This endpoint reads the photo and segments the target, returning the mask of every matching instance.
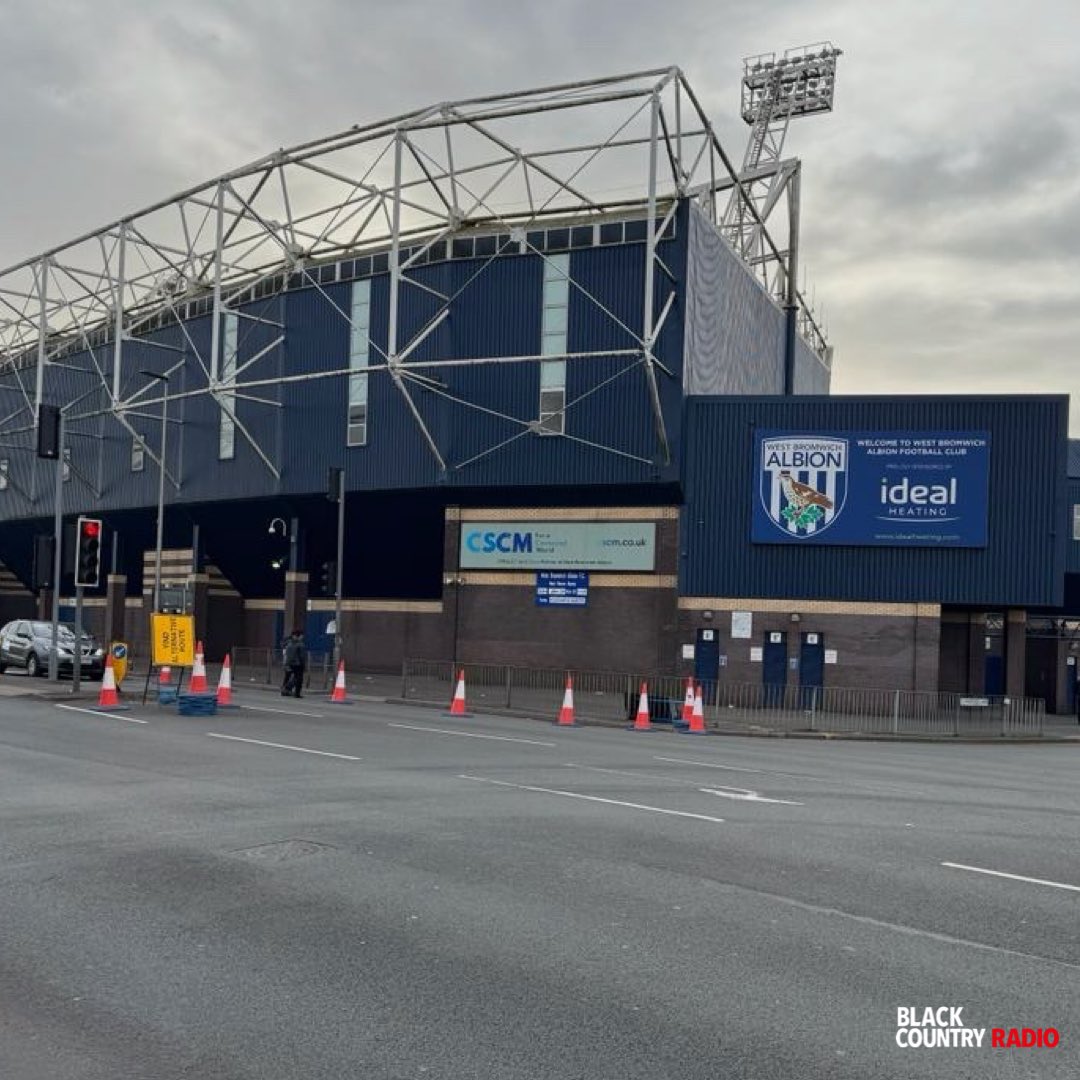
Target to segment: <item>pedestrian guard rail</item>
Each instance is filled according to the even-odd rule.
[[[810,732],[893,736],[974,737],[1030,737],[1043,735],[1046,704],[1039,698],[879,689],[735,683],[721,681],[701,684],[706,728],[722,731]],[[465,672],[469,706],[480,710],[484,707],[555,716],[561,703],[568,674],[572,675],[576,712],[579,718],[614,721],[632,721],[637,710],[641,683],[647,684],[652,721],[679,723],[686,689],[686,677],[656,674],[542,669],[483,663],[463,663],[407,659],[402,666],[400,697],[419,702],[448,703],[459,671]]]

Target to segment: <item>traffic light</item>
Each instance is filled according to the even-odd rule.
[[[329,501],[334,503],[338,502],[340,494],[341,477],[343,470],[338,467],[329,467],[327,475],[327,487],[326,494]]]
[[[38,534],[34,539],[33,577],[32,584],[36,590],[52,588],[53,584],[55,545],[55,537],[48,535]]]
[[[320,588],[323,595],[329,596],[336,594],[337,570],[337,566],[336,561],[326,561],[321,565],[320,580]]]
[[[36,453],[39,458],[56,459],[60,458],[60,410],[59,406],[42,403],[38,408],[37,441]]]
[[[95,587],[99,584],[100,574],[102,521],[98,519],[79,517],[77,524],[76,547],[75,582],[76,586],[87,587]]]

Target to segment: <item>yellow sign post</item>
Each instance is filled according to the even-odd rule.
[[[112,642],[110,645],[110,652],[112,659],[112,664],[115,680],[118,686],[122,683],[127,671],[128,661],[128,645],[123,642]]]
[[[166,665],[180,667],[192,667],[194,660],[194,617],[190,615],[155,614],[151,618],[152,663],[156,666]]]

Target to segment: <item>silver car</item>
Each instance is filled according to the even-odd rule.
[[[50,622],[27,620],[8,622],[0,631],[0,674],[8,668],[23,668],[30,677],[47,674],[52,638],[52,626]],[[80,655],[80,674],[91,679],[100,679],[103,673],[105,658],[104,650],[96,639],[84,632],[77,648],[75,626],[69,623],[59,623],[57,636],[58,674],[71,676],[73,669],[76,650]]]

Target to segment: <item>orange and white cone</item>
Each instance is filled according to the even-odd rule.
[[[346,691],[346,678],[344,661],[340,660],[337,672],[334,685],[330,699],[330,703],[347,704]]]
[[[462,717],[470,717],[474,715],[466,711],[466,701],[465,678],[464,669],[460,669],[453,698],[448,712],[443,715]]]
[[[202,641],[197,642],[189,687],[190,693],[206,693],[209,689],[207,680]]]
[[[97,705],[97,709],[120,710],[127,709],[127,706],[121,705],[118,696],[111,653],[107,653],[105,666]]]
[[[687,678],[686,691],[682,708],[681,719],[682,723],[689,725],[691,722],[694,706],[695,697],[694,688],[694,682],[692,678]]]
[[[570,726],[578,726],[575,719],[572,680],[571,676],[568,673],[567,677],[563,701],[558,716],[557,725],[565,727]]]
[[[647,689],[647,683],[642,682],[640,692],[638,709],[634,723],[629,730],[638,731],[650,731],[654,730],[650,722],[650,710]]]
[[[171,667],[164,665],[159,670],[159,688],[171,686]]]
[[[706,734],[704,719],[702,692],[701,687],[698,685],[694,698],[694,702],[691,717],[688,728],[685,729],[683,733],[702,735]]]
[[[237,708],[233,704],[231,696],[231,672],[230,655],[226,654],[220,676],[216,694],[216,701],[218,708]]]

